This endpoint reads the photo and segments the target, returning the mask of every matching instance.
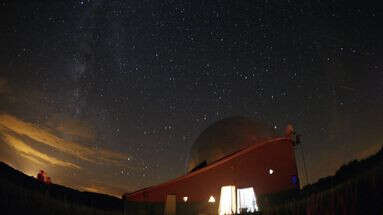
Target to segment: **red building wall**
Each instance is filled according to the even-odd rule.
[[[176,195],[177,201],[180,202],[184,196],[188,196],[188,201],[194,202],[207,201],[212,194],[218,203],[221,187],[227,185],[234,185],[238,188],[253,187],[257,195],[275,192],[290,189],[296,187],[291,180],[292,176],[298,176],[294,154],[293,144],[291,140],[286,138],[278,138],[259,144],[257,144],[241,151],[237,152],[211,164],[206,167],[176,179],[162,184],[144,189],[130,194],[126,194],[125,197],[128,201],[149,202],[164,202],[168,194]],[[273,169],[274,173],[270,175],[268,169]]]

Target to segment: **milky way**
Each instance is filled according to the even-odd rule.
[[[190,148],[200,133],[215,121],[232,116],[249,116],[264,122],[281,134],[288,123],[292,123],[302,136],[303,146],[310,183],[331,174],[345,162],[367,156],[381,147],[383,140],[382,130],[383,126],[383,51],[382,12],[377,5],[367,5],[350,1],[304,1],[300,3],[289,1],[194,1],[189,2],[165,1],[99,1],[86,0],[66,2],[13,1],[1,3],[0,70],[0,159],[30,175],[35,175],[40,168],[46,170],[54,182],[79,189],[101,192],[116,195],[159,183],[184,174]],[[299,169],[302,165],[300,151],[297,155]]]

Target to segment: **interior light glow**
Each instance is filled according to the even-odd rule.
[[[271,176],[274,172],[274,170],[273,169],[269,169],[268,172]]]
[[[210,196],[210,197],[208,201],[210,203],[215,203],[215,200],[214,196]]]
[[[183,201],[186,202],[188,201],[188,197],[186,195],[184,198],[183,196]]]
[[[245,212],[252,212],[258,211],[258,206],[256,202],[256,198],[254,190],[251,186],[250,188],[237,189],[237,211],[238,213]]]
[[[223,186],[221,189],[220,201],[219,208],[219,215],[223,215],[234,214],[236,211],[236,194],[235,190],[236,190],[235,186]]]

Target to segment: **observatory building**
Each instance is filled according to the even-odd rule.
[[[252,118],[238,117],[232,117],[216,122],[200,134],[191,149],[185,175],[161,184],[139,190],[135,192],[124,194],[125,208],[125,214],[139,211],[144,214],[230,214],[243,211],[253,212],[259,210],[256,200],[256,196],[292,189],[299,187],[297,177],[298,175],[294,153],[293,142],[290,135],[277,136],[274,130],[258,122]]]

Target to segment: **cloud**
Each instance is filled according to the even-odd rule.
[[[121,198],[122,195],[126,190],[120,187],[115,187],[108,185],[96,183],[97,184],[91,184],[79,186],[78,189],[79,189],[83,191],[91,192],[102,193],[114,196],[118,198]]]
[[[28,160],[33,162],[34,163],[39,165],[40,166],[44,165],[44,163],[37,159],[32,156],[28,155],[29,154],[20,153],[20,157],[21,156]]]
[[[98,188],[89,186],[90,187],[83,187],[81,188],[85,191],[97,193],[101,193],[102,191],[99,189]]]
[[[0,116],[0,125],[7,129],[9,132],[13,132],[19,135],[25,136],[35,141],[62,152],[86,161],[95,163],[100,162],[107,162],[111,164],[121,164],[129,160],[127,155],[125,154],[104,149],[95,149],[91,147],[82,145],[82,144],[72,141],[68,141],[60,137],[55,134],[56,131],[42,126],[38,126],[31,123],[26,122],[6,113],[2,113]],[[60,130],[66,131],[66,129],[60,128]]]
[[[54,114],[47,122],[46,124],[56,130],[60,136],[66,139],[82,140],[87,141],[95,141],[96,134],[91,126],[83,121],[72,119],[65,116],[61,114]]]
[[[37,150],[26,144],[21,140],[10,135],[2,133],[4,134],[0,135],[2,136],[3,141],[14,149],[18,152],[24,157],[28,159],[37,163],[39,163],[38,159],[39,160],[46,162],[52,165],[71,168],[80,169],[82,169],[80,167],[75,164],[57,159],[46,154],[42,153]]]

